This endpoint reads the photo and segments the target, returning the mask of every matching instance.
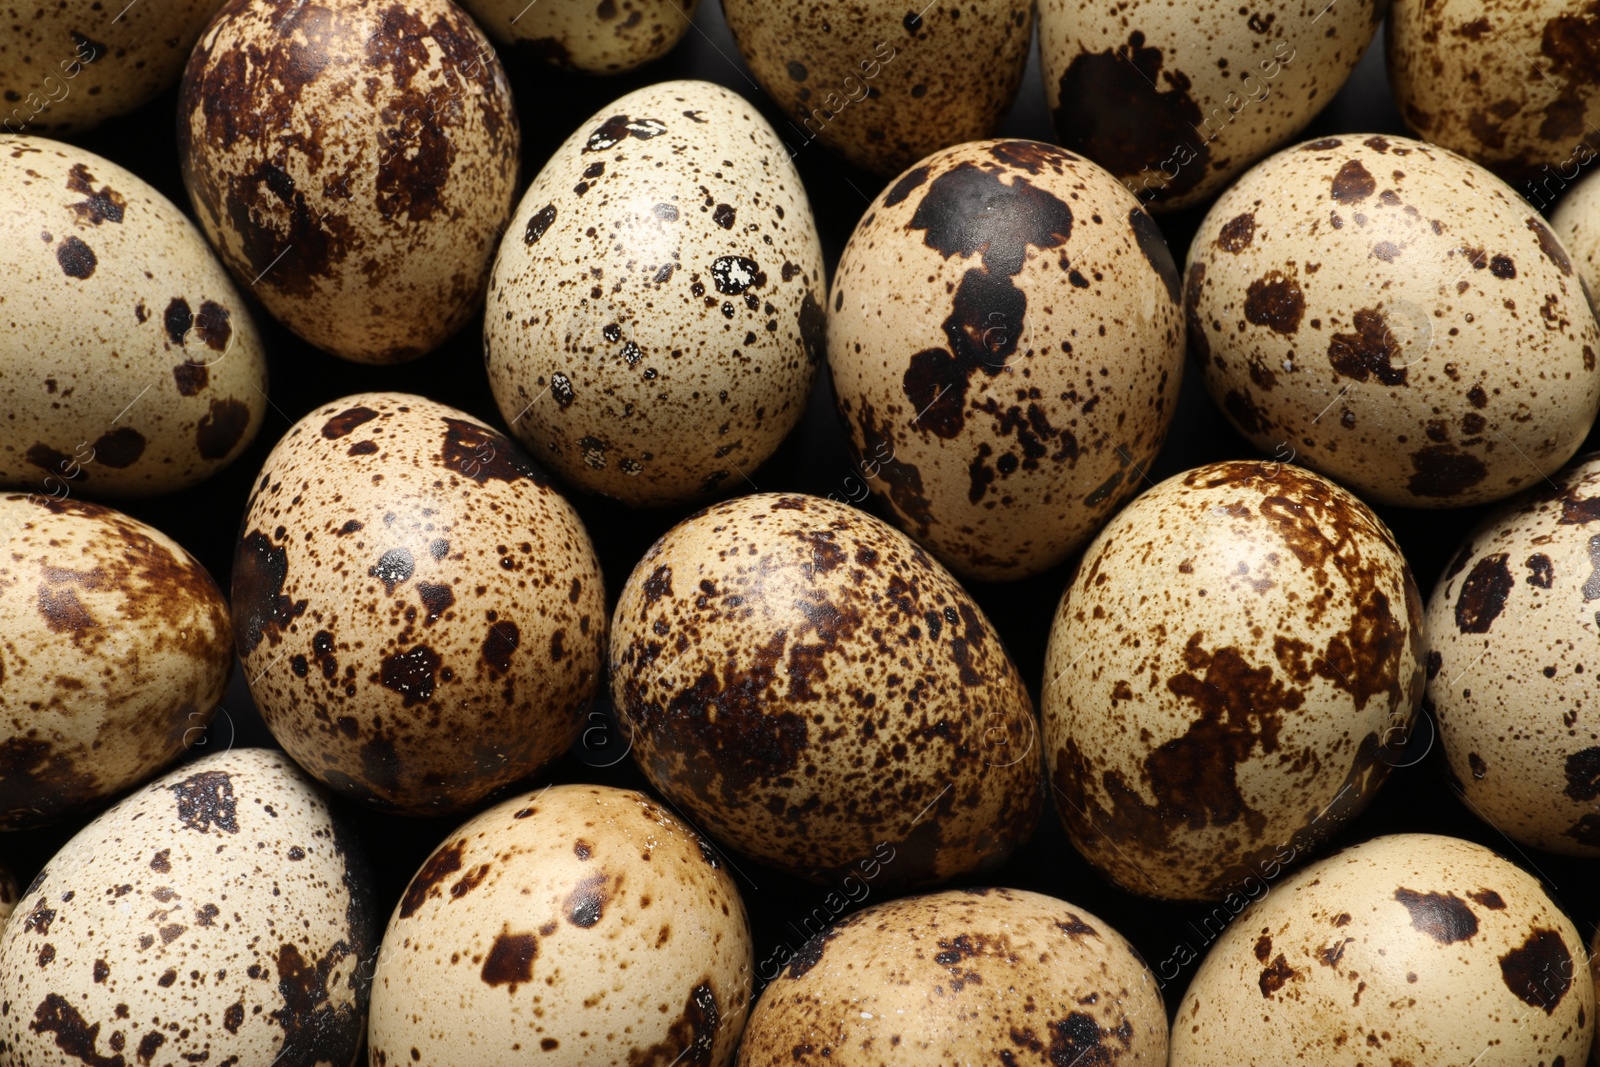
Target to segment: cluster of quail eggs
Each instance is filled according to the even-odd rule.
[[[1600,805],[1600,7],[1588,0],[1452,5],[1423,0],[1260,0],[1240,6],[973,0],[904,8],[876,0],[63,0],[51,7],[0,0],[0,1062],[7,1067],[1058,1064],[1566,1065],[1593,1062]]]

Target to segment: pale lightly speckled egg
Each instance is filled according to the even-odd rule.
[[[1429,700],[1452,772],[1470,810],[1501,832],[1522,844],[1573,855],[1600,856],[1600,653],[1595,640],[1600,628],[1600,456],[1591,456],[1538,489],[1498,510],[1470,533],[1434,590],[1427,613]]]
[[[651,783],[719,841],[787,872],[828,884],[869,869],[875,886],[929,884],[998,865],[1032,833],[1042,804],[1035,721],[1028,693],[991,623],[950,574],[905,535],[866,513],[816,497],[760,493],[715,505],[675,526],[635,565],[615,608],[610,656],[612,698],[630,729],[634,759]]]
[[[462,5],[496,40],[515,46],[518,53],[535,56],[561,68],[596,74],[616,74],[631,70],[668,53],[691,27],[699,0],[471,0],[464,0]]]
[[[177,207],[133,173],[75,146],[31,137],[0,139],[0,315],[6,320],[0,350],[0,485],[37,487],[55,496],[65,491],[103,497],[145,496],[187,488],[221,469],[248,446],[260,428],[267,401],[267,369],[261,342],[247,307],[202,237]]]
[[[438,346],[478,310],[496,242],[512,208],[520,146],[518,120],[505,72],[483,32],[450,0],[233,0],[204,33],[185,72],[179,106],[178,149],[186,188],[201,226],[230,269],[282,323],[312,344],[345,359],[390,364],[415,358]]]
[[[1042,67],[1047,99],[1061,143],[1107,168],[1154,211],[1173,210],[1205,201],[1251,164],[1301,131],[1337,93],[1367,49],[1388,6],[1386,0],[1252,0],[1246,3],[1174,3],[1169,0],[1137,0],[1111,5],[1074,0],[1039,0]]]
[[[99,505],[32,494],[0,497],[0,679],[0,832],[37,826],[81,810],[155,774],[201,737],[224,691],[232,664],[232,636],[226,602],[208,572],[180,546],[146,524]]]
[[[509,800],[463,824],[418,870],[390,920],[375,971],[369,1043],[372,1067],[509,1067],[526,1064],[579,1067],[605,1063],[649,1067],[722,1067],[730,1060],[744,1026],[751,986],[752,945],[746,913],[733,880],[714,851],[689,827],[641,793],[599,786],[561,785]]]
[[[117,1067],[121,1065],[236,1064],[284,1067],[352,1067],[364,1033],[374,929],[364,858],[310,780],[281,752],[244,748],[194,761],[123,800],[67,842],[29,887],[0,937],[0,1058],[11,1067]]]
[[[1281,460],[1299,460],[1378,503],[1418,507],[1462,506],[1502,499],[1554,473],[1579,449],[1600,407],[1600,332],[1567,252],[1536,211],[1488,171],[1454,153],[1404,138],[1355,135],[1318,139],[1282,152],[1252,170],[1214,204],[1191,244],[1186,289],[1189,344],[1213,398],[1251,444]]]
[[[1292,875],[1233,921],[1211,949],[1178,1007],[1172,1033],[1170,1067],[1275,1067],[1300,1062],[1329,1067],[1411,1063],[1509,1067],[1585,1063],[1594,1031],[1594,986],[1578,932],[1534,878],[1482,846],[1445,836],[1402,833],[1353,846]]]
[[[1388,775],[1393,748],[1403,743],[1424,689],[1422,607],[1412,575],[1392,535],[1368,507],[1330,481],[1297,467],[1254,460],[1207,465],[1164,481],[1141,496],[1111,521],[1084,553],[1057,610],[1047,650],[1043,694],[1043,741],[1059,814],[1074,845],[1099,869],[1128,891],[1165,899],[1215,899],[1254,890],[1315,848],[1368,805]]]
[[[1027,0],[966,0],[960,2],[873,0],[723,0],[724,14],[740,51],[759,83],[792,120],[781,133],[793,156],[817,140],[856,165],[885,175],[899,172],[939,148],[992,135],[1015,99],[1032,39],[1032,3]]]
[[[1044,1064],[1083,1067],[1102,1065],[1167,1067],[1167,1024],[1160,989],[1135,948],[1094,915],[1046,895],[1000,888],[975,888],[899,900],[858,911],[813,937],[764,990],[752,1014],[739,1052],[738,1067],[921,1067],[928,1064]]]
[[[237,647],[263,718],[281,745],[313,775],[349,796],[385,810],[437,815],[469,808],[495,790],[538,771],[570,746],[599,683],[607,623],[603,577],[581,517],[518,446],[465,413],[416,395],[367,392],[324,405],[294,425],[270,454],[246,510],[232,572]]]
[[[820,243],[801,181],[771,127],[744,98],[709,82],[675,80],[631,92],[590,118],[555,152],[523,198],[493,266],[483,341],[489,379],[503,418],[536,458],[576,485],[638,506],[681,503],[741,484],[778,446],[802,415],[824,347],[826,286]]]
[[[958,573],[988,580],[1011,580],[1043,572],[1081,546],[1142,484],[1142,471],[1155,459],[1176,406],[1185,358],[1180,278],[1157,223],[1103,169],[1062,149],[1032,141],[998,140],[965,144],[935,154],[901,176],[874,201],[850,238],[836,273],[828,322],[828,353],[836,402],[862,477],[886,500],[898,522]]]
[[[1586,289],[1592,309],[1600,318],[1600,171],[1596,171],[1565,195],[1551,217],[1549,225],[1574,259],[1574,264]],[[1594,158],[1600,159],[1600,150]]]

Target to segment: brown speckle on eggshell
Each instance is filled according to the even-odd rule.
[[[568,0],[531,4],[524,0],[465,0],[464,6],[492,37],[513,46],[520,56],[532,57],[565,69],[595,74],[617,74],[631,70],[669,53],[693,24],[699,0]]]

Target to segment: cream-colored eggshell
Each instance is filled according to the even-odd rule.
[[[70,482],[71,492],[106,497],[146,496],[189,487],[223,468],[250,444],[260,427],[266,406],[267,372],[264,351],[247,306],[195,227],[174,204],[134,174],[86,150],[38,137],[0,139],[0,395],[0,484],[60,494]]]
[[[612,698],[630,727],[634,759],[653,785],[721,842],[790,873],[829,883],[870,864],[878,885],[925,884],[997,865],[1032,833],[1041,806],[1036,725],[1030,699],[992,624],[948,572],[904,535],[863,512],[816,497],[760,493],[715,505],[675,526],[635,565],[615,608],[610,658]]]
[[[1216,202],[1191,244],[1186,289],[1189,342],[1211,395],[1237,429],[1262,451],[1316,468],[1374,502],[1417,507],[1463,506],[1502,499],[1551,475],[1579,449],[1600,407],[1600,333],[1568,254],[1537,213],[1491,173],[1454,153],[1404,138],[1355,135],[1320,139],[1288,149],[1256,167]]]
[[[1471,532],[1434,590],[1427,611],[1429,699],[1449,763],[1470,811],[1522,844],[1573,855],[1600,856],[1600,651],[1595,646],[1600,627],[1600,455],[1594,455],[1555,478],[1554,488],[1542,487],[1498,510]]]
[[[1439,3],[1434,0],[1394,0],[1386,28],[1387,63],[1391,87],[1402,116],[1419,138],[1452,149],[1506,176],[1519,189],[1536,187],[1547,174],[1544,164],[1562,169],[1594,159],[1600,143],[1600,14],[1588,0],[1481,0]]]
[[[0,499],[0,649],[0,831],[36,826],[85,808],[155,774],[201,737],[224,691],[232,664],[232,638],[227,603],[208,572],[180,546],[152,527],[99,505],[32,494],[0,495]]]
[[[232,571],[237,647],[263,718],[281,745],[315,776],[351,796],[383,809],[438,815],[470,807],[494,790],[536,772],[567,749],[598,686],[606,632],[604,584],[594,550],[578,514],[516,444],[461,411],[406,393],[366,393],[325,404],[294,425],[269,455],[247,509]]]
[[[92,127],[105,119],[135,110],[177,82],[193,45],[222,0],[160,0],[156,2],[117,0],[58,0],[50,5],[11,0],[0,7],[0,101],[0,132],[59,135]]]
[[[1011,580],[1043,572],[1080,547],[1142,484],[1140,472],[1155,460],[1176,405],[1185,360],[1180,277],[1157,224],[1102,168],[1058,148],[1032,141],[998,140],[961,145],[935,154],[907,172],[875,200],[847,244],[836,273],[828,326],[828,353],[836,399],[861,475],[886,500],[898,522],[958,573],[987,580]]]
[[[462,5],[494,39],[562,68],[596,74],[615,74],[631,70],[670,52],[692,25],[699,0],[560,0],[531,4],[526,0],[464,0]]]
[[[1293,465],[1234,460],[1201,467],[1158,484],[1117,515],[1086,550],[1058,607],[1047,650],[1043,694],[1043,740],[1058,813],[1078,850],[1122,887],[1138,894],[1171,899],[1214,899],[1270,880],[1365,808],[1388,775],[1391,748],[1403,742],[1424,689],[1422,607],[1413,578],[1393,536],[1367,506],[1327,480]]]
[[[496,244],[513,207],[520,146],[517,114],[505,72],[483,32],[450,0],[234,0],[205,32],[188,63],[180,96],[178,144],[185,185],[201,226],[237,279],[248,285],[274,316],[307,341],[342,358],[369,363],[396,363],[430,352],[477,312]]]
[[[1550,226],[1572,256],[1575,268],[1587,289],[1591,307],[1600,319],[1600,179],[1598,170],[1567,193],[1551,216]]]
[[[738,1060],[739,1067],[895,1067],[931,1064],[1139,1064],[1167,1067],[1167,1022],[1159,986],[1135,949],[1100,919],[1063,901],[1031,892],[985,887],[900,899],[852,914],[793,950],[774,956],[773,967],[788,965],[768,983],[751,1015]]]
[[[375,931],[364,860],[313,784],[282,752],[244,748],[194,761],[140,790],[101,816],[67,843],[25,893],[0,939],[0,1048],[12,1067],[65,1067],[202,1063],[352,1067],[364,1030]]]
[[[389,922],[374,976],[369,1061],[376,1067],[506,1067],[531,1063],[561,1067],[598,1064],[722,1067],[730,1060],[744,1026],[751,986],[752,940],[737,887],[715,852],[692,829],[641,793],[601,786],[561,785],[509,800],[466,822],[434,852],[412,880]]]
[[[1214,195],[1251,164],[1295,136],[1335,96],[1367,49],[1388,4],[1382,0],[1253,0],[1249,3],[1172,3],[1167,0],[1139,0],[1111,5],[1075,0],[1039,0],[1042,68],[1048,105],[1063,144],[1105,166],[1152,210],[1162,211],[1195,205]]]
[[[770,126],[742,96],[707,82],[675,80],[631,92],[590,118],[556,151],[524,196],[498,253],[490,283],[484,341],[489,380],[504,418],[535,457],[575,485],[637,505],[679,504],[740,483],[775,450],[802,415],[824,346],[826,285],[819,241],[802,182]]]
[[[1291,1062],[1340,1067],[1379,1064],[1453,1064],[1494,1067],[1585,1063],[1594,1029],[1594,988],[1578,931],[1530,875],[1478,844],[1426,833],[1384,836],[1342,851],[1291,876],[1235,919],[1211,948],[1179,1006],[1172,1030],[1170,1067],[1278,1067]]]
[[[926,155],[948,146],[993,135],[1017,95],[1032,39],[1033,5],[1027,0],[977,0],[907,4],[881,0],[839,0],[822,4],[800,0],[724,0],[723,11],[742,55],[758,81],[792,121],[782,134],[791,154],[798,154],[817,140],[855,165],[886,175],[898,173]]]

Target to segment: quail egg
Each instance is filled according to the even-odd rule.
[[[1284,151],[1253,169],[1214,204],[1191,245],[1186,290],[1189,344],[1213,399],[1253,445],[1283,460],[1299,459],[1374,502],[1415,507],[1459,506],[1498,500],[1544,480],[1579,449],[1600,407],[1600,334],[1567,251],[1538,214],[1492,174],[1452,152],[1403,138],[1355,135],[1320,139]]]
[[[265,722],[285,749],[313,775],[351,797],[391,811],[435,815],[469,808],[495,790],[539,770],[570,746],[599,682],[607,619],[600,567],[578,514],[516,445],[467,414],[415,395],[367,392],[324,405],[295,424],[269,455],[244,517],[232,572],[237,648]]]
[[[499,40],[559,67],[595,74],[615,74],[631,70],[670,52],[692,25],[699,0],[559,0],[536,4],[523,0],[464,0],[463,5],[487,32]]]
[[[1564,246],[1569,250],[1582,282],[1586,287],[1592,309],[1600,318],[1600,181],[1591,175],[1565,196],[1551,217],[1550,226]]]
[[[0,868],[0,931],[3,931],[5,925],[16,904],[18,897],[18,886],[12,874],[4,868]]]
[[[1084,553],[1058,608],[1047,651],[1042,701],[1044,746],[1059,815],[1074,845],[1098,868],[1130,892],[1167,899],[1216,899],[1256,892],[1366,807],[1382,784],[1411,723],[1424,689],[1422,608],[1414,580],[1394,538],[1367,506],[1324,478],[1291,465],[1235,460],[1196,468],[1151,488],[1116,516]]]

